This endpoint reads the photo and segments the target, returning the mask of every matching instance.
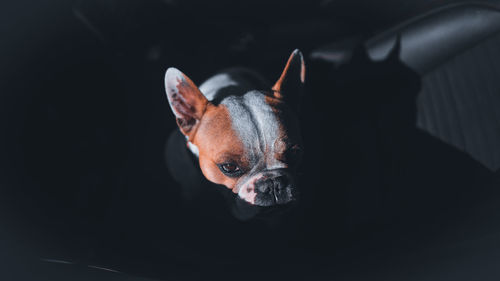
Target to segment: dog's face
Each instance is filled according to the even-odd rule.
[[[297,114],[298,100],[305,76],[305,67],[300,51],[293,51],[281,76],[272,89],[250,91],[241,96],[228,96],[216,105],[209,102],[191,80],[177,69],[168,68],[165,78],[167,96],[172,110],[175,115],[180,130],[187,138],[188,144],[198,155],[200,167],[204,176],[213,183],[224,185],[250,204],[260,206],[270,206],[287,203],[295,199],[297,191],[295,172],[300,161],[302,150]]]

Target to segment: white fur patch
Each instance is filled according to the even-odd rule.
[[[240,198],[251,204],[255,204],[256,193],[255,190],[255,182],[260,179],[262,178],[262,174],[260,174],[252,178],[245,183],[239,188],[238,195]]]
[[[238,84],[237,82],[232,79],[231,78],[228,74],[221,73],[214,76],[209,79],[200,85],[199,89],[209,101],[213,100],[215,97],[215,95],[219,89],[230,86],[237,86]]]
[[[259,173],[258,175],[252,178],[246,182],[239,188],[238,195],[240,198],[246,201],[251,204],[255,204],[255,198],[257,194],[255,191],[255,182],[264,177],[263,175]]]
[[[275,158],[276,151],[275,144],[277,139],[280,138],[280,125],[275,113],[272,108],[266,101],[266,96],[262,93],[258,91],[251,91],[242,96],[231,96],[220,102],[226,106],[230,114],[233,128],[245,146],[246,155],[250,161],[251,169],[248,173],[254,175],[238,187],[238,196],[249,203],[254,204],[256,195],[255,188],[255,182],[262,177],[262,171],[286,167],[286,165]]]
[[[222,102],[227,108],[232,119],[232,126],[244,144],[247,152],[250,154],[249,158],[254,160],[253,166],[259,165],[269,169],[274,169],[284,167],[284,164],[274,158],[275,154],[275,142],[279,137],[279,131],[280,129],[278,120],[271,106],[266,101],[266,96],[262,93],[258,91],[251,91],[242,96],[232,96],[225,99]]]
[[[238,196],[242,199],[251,204],[255,204],[255,200],[257,193],[256,195],[255,188],[252,186],[248,186],[248,185],[240,189],[239,193],[238,191]]]
[[[198,157],[199,157],[199,150],[197,146],[191,142],[188,141],[187,144],[188,147],[192,153]]]

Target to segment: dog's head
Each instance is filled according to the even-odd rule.
[[[295,173],[301,159],[302,149],[297,113],[300,93],[303,87],[305,76],[305,66],[301,52],[296,50],[291,55],[280,77],[271,89],[256,89],[239,96],[228,96],[218,104],[211,103],[188,77],[175,68],[169,68],[165,76],[165,83],[168,100],[180,130],[187,137],[188,145],[197,154],[202,173],[209,181],[226,186],[248,203],[258,206],[271,206],[284,204],[294,200],[297,193]]]

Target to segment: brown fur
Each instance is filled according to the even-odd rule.
[[[174,68],[170,76],[166,76],[169,100],[177,118],[177,122],[182,133],[187,136],[189,142],[197,148],[200,168],[205,178],[214,183],[223,185],[242,196],[248,202],[254,205],[256,192],[254,184],[261,175],[250,179],[246,177],[233,177],[222,172],[218,165],[226,163],[233,163],[241,170],[241,174],[245,174],[253,169],[246,155],[245,147],[237,132],[233,128],[232,120],[234,116],[230,116],[228,108],[223,104],[214,105],[201,93],[199,89],[188,77]],[[300,79],[303,84],[305,71],[304,64],[301,53],[296,50],[291,55],[279,79],[272,88],[272,93],[265,96],[265,102],[269,104],[278,120],[278,131],[277,137],[272,144],[264,148],[265,163],[272,163],[274,169],[289,167],[287,160],[291,145],[296,141],[291,136],[296,135],[296,130],[288,131],[297,124],[290,125],[295,122],[285,101],[282,91],[288,92],[290,87],[289,81],[293,81],[297,68],[296,62],[300,61]],[[178,77],[173,82],[172,77]]]
[[[294,51],[290,56],[284,69],[280,77],[277,82],[276,82],[272,88],[273,92],[275,98],[280,99],[284,98],[283,97],[282,92],[282,87],[286,80],[286,79],[290,79],[288,73],[291,67],[293,62],[297,55]],[[305,79],[305,66],[304,61],[300,57],[301,62],[300,77],[301,82],[304,83]]]
[[[224,185],[232,190],[236,193],[238,191],[233,189],[236,186],[238,179],[225,176],[219,169],[217,163],[234,162],[239,164],[240,168],[245,169],[249,168],[248,159],[243,158],[244,152],[244,148],[243,144],[232,128],[231,120],[227,108],[223,105],[216,106],[209,103],[203,117],[200,122],[195,136],[192,142],[199,148],[199,161],[202,172],[207,179],[215,183]]]

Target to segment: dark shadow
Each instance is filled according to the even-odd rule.
[[[337,67],[321,61],[313,61],[310,65],[314,72],[309,77],[309,97],[306,101],[309,111],[315,113],[304,121],[306,141],[313,151],[308,151],[305,172],[311,191],[311,204],[315,206],[309,214],[311,227],[326,240],[336,237],[349,247],[363,239],[370,241],[363,245],[383,249],[404,247],[404,244],[395,243],[405,236],[404,241],[410,240],[425,244],[447,228],[462,232],[464,226],[459,224],[482,207],[483,203],[499,199],[493,173],[466,154],[416,128],[416,99],[420,89],[420,76],[398,60],[399,50],[397,44],[383,61],[371,61],[363,47],[358,45],[349,63]],[[325,246],[323,240],[318,240],[321,248]]]
[[[335,1],[304,1],[302,5],[293,5],[283,14],[287,1],[253,7],[243,15],[227,15],[226,3],[242,11],[249,6],[223,2],[210,10],[210,2],[198,6],[192,1],[109,1],[61,1],[53,6],[34,1],[29,5],[15,3],[0,10],[6,22],[0,29],[9,32],[0,48],[2,56],[0,87],[0,196],[1,242],[8,245],[0,255],[11,259],[6,272],[39,272],[51,275],[45,264],[29,267],[38,258],[68,260],[87,269],[87,265],[97,265],[140,276],[181,280],[308,280],[314,278],[384,280],[399,269],[408,273],[398,280],[405,280],[416,266],[437,261],[429,258],[454,254],[446,250],[489,234],[485,229],[496,229],[498,171],[496,176],[465,154],[415,128],[415,102],[420,86],[420,77],[397,60],[397,50],[386,61],[374,62],[367,58],[363,48],[358,48],[350,62],[337,68],[321,61],[306,61],[308,91],[302,103],[302,128],[305,144],[305,156],[300,172],[301,200],[287,216],[271,222],[261,219],[242,222],[233,217],[224,197],[233,195],[212,186],[191,200],[184,200],[180,186],[168,170],[165,161],[165,142],[176,127],[164,93],[163,76],[168,66],[178,67],[198,83],[223,68],[238,65],[254,68],[271,81],[276,79],[290,51],[298,47],[306,54],[314,48],[346,34],[382,28],[389,21],[372,16],[367,27],[366,16],[371,6],[353,22],[345,18],[340,23],[323,13],[324,6],[333,7]],[[481,244],[475,240],[470,244],[487,253],[497,250],[494,237]],[[185,170],[187,178],[194,183],[205,180],[194,171]],[[184,158],[187,150],[179,150],[177,157]],[[213,11],[225,14],[216,18]]]

